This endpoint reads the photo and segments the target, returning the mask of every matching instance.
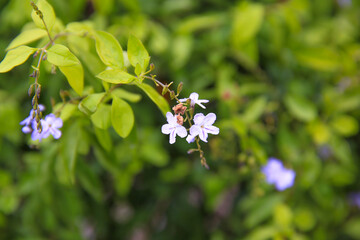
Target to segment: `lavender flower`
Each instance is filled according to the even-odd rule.
[[[360,192],[356,193],[352,193],[350,196],[350,203],[353,205],[358,207],[359,209],[360,207]]]
[[[61,136],[61,131],[59,130],[63,125],[62,119],[60,118],[56,118],[54,114],[50,114],[45,117],[45,119],[40,119],[41,131],[38,128],[38,124],[34,118],[35,114],[35,110],[31,109],[29,116],[22,121],[21,120],[20,124],[25,126],[22,129],[23,132],[27,134],[27,133],[31,133],[31,137],[33,141],[38,140],[40,141],[52,135],[55,139],[59,139]],[[42,105],[39,105],[39,110],[42,111],[46,108]]]
[[[33,109],[31,109],[28,117],[24,119],[24,120],[20,122],[20,125],[24,125],[24,127],[22,129],[23,132],[26,133],[26,134],[31,132],[31,130],[30,126],[31,126],[34,119],[35,114],[35,110]],[[45,110],[45,107],[41,104],[38,105],[39,109],[41,112]]]
[[[268,161],[267,165],[262,168],[262,172],[264,173],[266,177],[266,181],[270,184],[274,184],[277,190],[282,191],[290,187],[294,184],[294,181],[296,173],[293,170],[285,168],[280,160],[274,158],[270,158]]]
[[[199,113],[194,116],[194,124],[190,129],[190,134],[187,138],[188,143],[189,143],[193,142],[196,136],[198,135],[202,141],[207,142],[208,134],[208,133],[216,135],[219,134],[219,128],[211,125],[216,121],[216,116],[214,113],[210,113],[205,116],[201,113]]]
[[[206,103],[210,101],[208,100],[199,100],[199,94],[195,92],[194,92],[190,94],[189,98],[182,99],[178,100],[181,102],[185,102],[189,99],[191,100],[190,103],[190,107],[194,108],[195,104],[197,104],[204,109],[207,108],[201,103]]]
[[[169,143],[171,144],[175,143],[176,139],[176,135],[178,135],[182,138],[186,137],[187,136],[187,132],[186,128],[180,125],[177,120],[177,117],[172,114],[171,112],[167,112],[166,117],[167,117],[167,121],[168,123],[163,125],[161,130],[163,134],[170,134],[169,137]]]

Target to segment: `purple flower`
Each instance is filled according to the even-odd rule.
[[[40,119],[41,128],[42,128],[41,132],[39,132],[39,129],[37,127],[37,123],[34,119],[34,121],[32,121],[32,128],[33,130],[31,134],[31,137],[33,141],[39,140],[40,142],[43,139],[48,137],[48,134],[46,137],[46,135],[48,131],[48,124],[42,119]]]
[[[24,127],[22,129],[23,132],[26,133],[26,134],[31,132],[32,131],[30,127],[28,126],[31,126],[34,119],[35,111],[34,109],[31,109],[28,117],[24,119],[24,120],[20,122],[20,125],[24,125]],[[45,107],[41,104],[38,105],[39,109],[41,112],[45,110]]]
[[[62,133],[61,132],[58,128],[60,128],[63,126],[63,122],[61,118],[55,118],[57,117],[53,114],[50,114],[45,117],[44,124],[47,125],[47,130],[44,134],[44,137],[42,138],[46,138],[51,134],[55,139],[59,139],[60,138]]]
[[[208,100],[199,100],[199,94],[195,92],[194,92],[190,94],[189,98],[182,99],[178,100],[181,102],[185,102],[189,99],[191,100],[190,103],[190,107],[194,108],[195,104],[197,104],[204,109],[207,108],[201,103],[206,103],[210,101]]]
[[[263,173],[266,177],[266,181],[270,184],[274,184],[277,190],[282,191],[290,187],[294,184],[294,181],[296,173],[293,170],[285,168],[280,160],[274,158],[270,158],[268,161],[267,165],[262,168]]]
[[[356,193],[352,193],[350,196],[350,203],[353,205],[358,207],[359,209],[360,207],[360,192]]]
[[[182,138],[186,137],[187,136],[187,132],[186,128],[177,123],[177,117],[172,114],[171,112],[167,112],[166,117],[167,117],[167,121],[168,123],[163,125],[161,129],[162,133],[165,134],[170,134],[169,139],[169,143],[171,144],[175,143],[176,139],[176,135],[178,135]]]
[[[202,141],[207,142],[208,134],[208,133],[216,135],[219,134],[219,128],[211,125],[216,121],[216,116],[214,113],[210,113],[205,116],[201,113],[199,113],[194,116],[194,124],[190,129],[190,134],[187,138],[188,143],[189,143],[193,142],[196,136],[198,135]]]

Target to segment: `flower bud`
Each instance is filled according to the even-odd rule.
[[[176,115],[177,121],[177,122],[179,125],[183,125],[184,120],[182,116],[180,115]]]
[[[165,95],[166,94],[168,90],[168,86],[164,86],[162,91],[162,95]]]
[[[182,90],[183,86],[183,84],[184,83],[180,82],[177,88],[177,94],[179,95]]]
[[[170,91],[170,98],[173,100],[175,97],[175,95],[174,91]]]

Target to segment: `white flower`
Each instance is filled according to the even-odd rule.
[[[208,134],[209,133],[216,135],[219,134],[219,128],[211,125],[216,121],[216,116],[214,113],[210,113],[205,116],[201,113],[199,113],[194,116],[194,124],[190,129],[190,136],[188,136],[186,140],[190,143],[194,140],[195,136],[199,136],[202,141],[207,142]]]
[[[178,124],[176,116],[174,116],[171,112],[167,112],[166,117],[167,117],[167,121],[168,123],[163,125],[161,130],[163,134],[170,134],[169,139],[169,143],[171,144],[175,143],[176,134],[183,138],[187,136],[187,132],[186,128]]]
[[[178,100],[181,102],[185,102],[189,99],[191,100],[190,104],[190,108],[191,106],[192,108],[197,104],[204,109],[207,108],[201,103],[206,103],[210,101],[208,100],[199,100],[199,94],[195,92],[194,92],[190,94],[189,98],[182,99]]]

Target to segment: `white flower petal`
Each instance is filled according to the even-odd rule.
[[[216,114],[212,113],[208,113],[210,114],[207,114],[203,121],[203,124],[207,126],[211,125],[215,122],[216,118]]]
[[[172,125],[168,124],[164,124],[161,129],[162,133],[165,134],[170,134],[174,127]]]
[[[202,130],[201,132],[200,130],[199,136],[202,141],[207,142],[208,134],[207,135],[206,131]]]
[[[189,98],[195,102],[198,100],[199,96],[199,94],[195,92],[194,92],[190,94]]]
[[[188,135],[186,139],[187,142],[190,143],[194,142],[195,138],[195,136],[189,135]]]
[[[169,138],[169,143],[171,144],[175,143],[176,139],[176,133],[175,129],[170,133]]]
[[[204,114],[200,113],[197,114],[196,113],[193,119],[195,124],[196,125],[201,125],[203,121],[205,118]]]
[[[194,136],[194,137],[200,134],[201,130],[201,127],[197,125],[193,125],[190,129],[190,134]]]
[[[214,126],[205,126],[204,128],[207,133],[211,133],[211,134],[215,135],[219,134],[219,128]]]
[[[186,137],[187,136],[187,132],[186,128],[180,125],[176,127],[176,134],[178,135],[182,138]]]

